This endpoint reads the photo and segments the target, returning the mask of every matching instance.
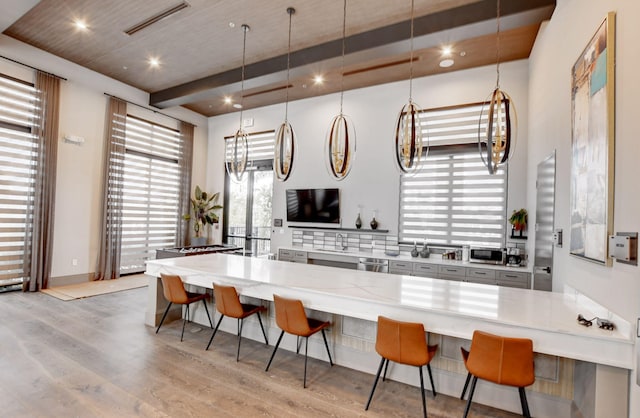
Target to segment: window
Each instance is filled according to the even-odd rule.
[[[499,248],[505,245],[505,234],[507,185],[507,171],[504,166],[494,175],[490,175],[480,156],[477,143],[478,123],[483,104],[474,104],[426,111],[420,114],[423,137],[428,134],[430,147],[428,156],[423,160],[421,169],[414,175],[401,175],[400,197],[399,241],[406,243],[422,242],[426,239],[430,245],[467,245]]]
[[[275,138],[275,131],[267,131],[248,135],[248,168],[240,183],[233,182],[226,174],[226,188],[224,209],[224,221],[225,229],[223,238],[226,243],[240,246],[255,256],[266,254],[270,253],[270,238],[272,211],[273,171],[273,161]],[[232,138],[227,136],[226,141]]]
[[[0,288],[20,284],[30,275],[30,267],[27,259],[25,238],[30,227],[27,223],[32,219],[26,215],[31,212],[36,172],[34,163],[37,159],[37,141],[31,130],[35,126],[36,90],[31,84],[0,75]]]
[[[182,142],[178,131],[128,115],[126,125],[123,186],[121,264],[120,271],[121,275],[145,271],[145,260],[155,259],[155,249],[175,246],[177,223],[179,218],[180,174],[179,160],[182,152]]]

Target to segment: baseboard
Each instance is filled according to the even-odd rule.
[[[50,288],[53,287],[84,283],[92,280],[94,273],[85,273],[83,274],[71,275],[65,276],[51,277],[48,284]]]

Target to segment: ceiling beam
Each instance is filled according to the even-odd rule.
[[[414,29],[415,47],[420,49],[420,38],[427,39],[434,34],[453,29],[485,22],[484,32],[495,31],[496,5],[497,0],[481,0],[474,3],[420,17],[414,18]],[[230,70],[155,92],[150,94],[150,105],[161,108],[173,107],[208,99],[229,91],[238,91],[241,80],[241,67]],[[345,54],[351,56],[360,54],[374,58],[376,54],[389,54],[389,46],[396,43],[397,54],[408,51],[408,40],[410,36],[410,21],[408,20],[347,37],[345,41]],[[517,0],[519,1],[502,1],[500,15],[505,17],[504,29],[540,22],[550,18],[557,0]],[[245,65],[245,88],[250,89],[280,80],[287,67],[287,54]],[[342,38],[299,50],[290,53],[290,65],[292,69],[300,69],[322,62],[334,60],[342,55]]]

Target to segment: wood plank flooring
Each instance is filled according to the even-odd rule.
[[[0,417],[256,417],[418,417],[422,415],[419,388],[391,381],[380,382],[369,411],[363,411],[374,376],[309,358],[307,389],[302,389],[303,357],[283,350],[278,351],[268,374],[264,370],[272,349],[258,342],[243,339],[239,363],[235,362],[236,336],[219,331],[209,352],[204,350],[212,331],[190,323],[186,326],[184,342],[180,342],[181,320],[164,325],[158,335],[143,323],[147,289],[143,288],[66,302],[40,293],[9,292],[0,296]],[[465,402],[440,394],[434,399],[430,392],[426,395],[429,417],[462,417]],[[473,404],[471,417],[512,417],[517,415]]]

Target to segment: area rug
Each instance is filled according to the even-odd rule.
[[[149,276],[142,274],[122,277],[114,280],[95,281],[77,284],[55,287],[41,290],[41,292],[65,301],[95,296],[137,288],[147,286],[149,282]]]

